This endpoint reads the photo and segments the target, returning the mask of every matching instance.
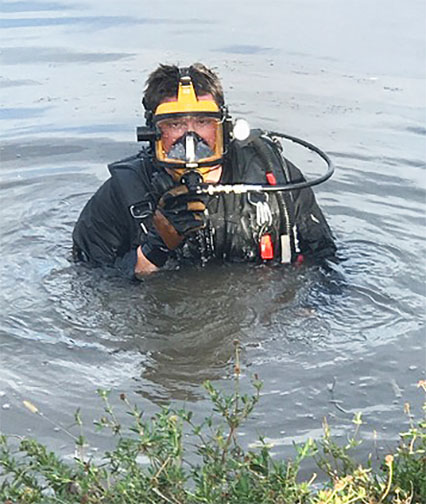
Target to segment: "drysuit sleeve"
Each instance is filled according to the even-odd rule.
[[[73,253],[74,259],[86,262],[96,266],[112,266],[126,270],[126,273],[133,273],[136,260],[136,247],[132,247],[132,222],[131,217],[123,203],[123,197],[121,188],[115,177],[111,177],[102,185],[85,206],[75,226],[73,233]]]
[[[315,260],[326,258],[330,259],[335,257],[336,247],[331,230],[316,200],[313,190],[310,187],[296,191],[292,191],[292,196],[294,199],[294,221],[296,228],[296,234],[298,241],[298,246],[302,254]],[[305,180],[299,169],[287,160],[287,164],[290,170],[291,178],[291,182],[300,182]]]

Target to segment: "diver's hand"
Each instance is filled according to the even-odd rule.
[[[169,250],[173,250],[178,247],[185,237],[205,227],[205,209],[206,211],[205,197],[197,195],[191,194],[186,186],[181,184],[165,192],[159,201],[153,217],[153,223],[157,232]]]
[[[176,249],[187,236],[205,227],[205,215],[206,205],[203,200],[207,197],[191,194],[185,185],[179,185],[172,188],[165,192],[158,202],[153,218],[153,227],[148,233],[141,247],[142,256],[138,258],[138,268],[142,274],[146,268],[145,259],[157,267],[163,266],[167,260],[170,251]]]

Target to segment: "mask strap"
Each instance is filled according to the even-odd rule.
[[[191,81],[190,71],[189,67],[183,67],[179,68],[179,79],[182,83],[182,81],[187,81],[189,78]]]

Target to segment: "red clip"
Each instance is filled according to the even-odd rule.
[[[267,172],[266,175],[266,177],[268,184],[273,186],[277,185],[277,181],[275,176],[273,172]]]
[[[272,239],[270,234],[264,234],[260,239],[260,255],[262,260],[270,260],[274,258],[274,253]]]
[[[299,265],[303,264],[304,260],[304,256],[302,254],[298,254],[297,258],[296,256],[296,261],[295,261],[297,266],[301,266]]]

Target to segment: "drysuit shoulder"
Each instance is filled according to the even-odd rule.
[[[111,175],[111,185],[120,193],[124,203],[128,206],[143,198],[146,192],[150,192],[151,183],[153,172],[153,165],[150,158],[144,150],[136,155],[121,160],[108,165],[108,169]]]
[[[148,155],[144,149],[137,154],[123,159],[109,164],[108,169],[112,177],[113,176],[120,176],[124,173],[133,173],[138,175],[142,174],[147,171],[151,171],[150,168],[152,168],[152,163]]]

